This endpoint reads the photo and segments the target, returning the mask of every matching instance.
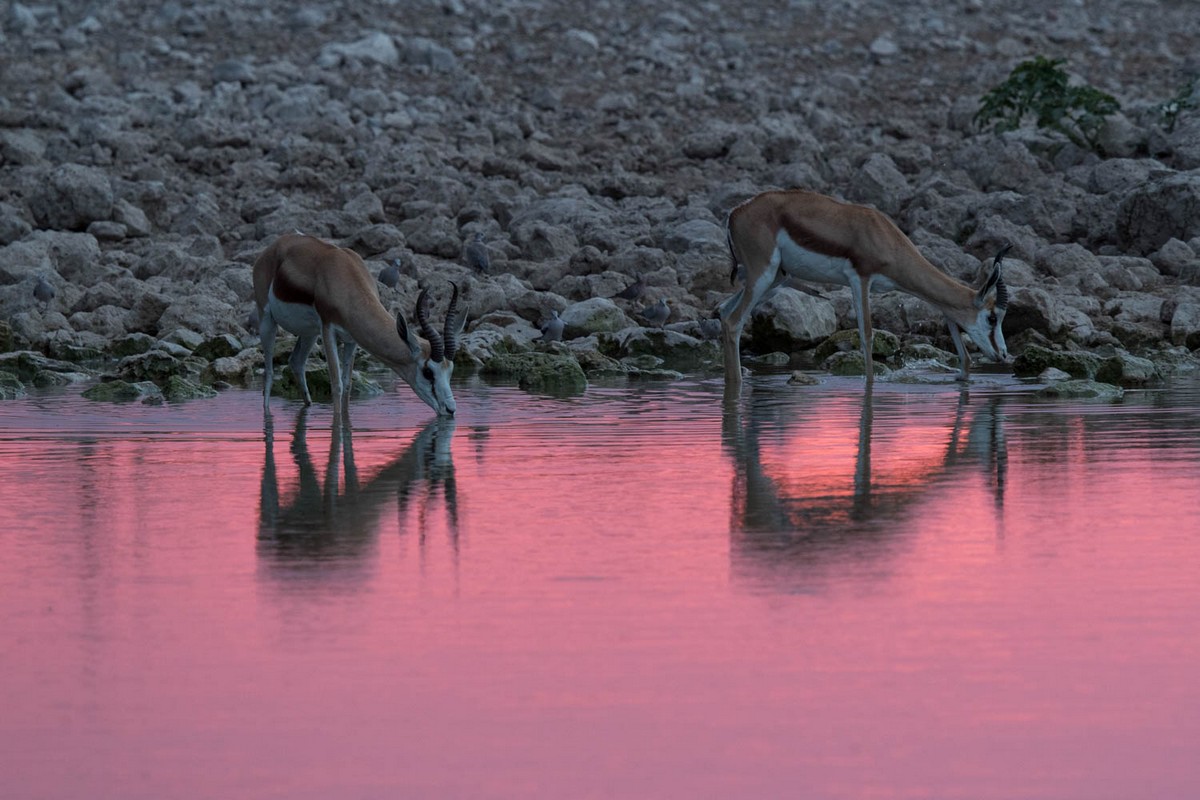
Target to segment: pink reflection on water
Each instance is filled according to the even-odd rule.
[[[1198,594],[1194,567],[1200,546],[1189,510],[1200,507],[1195,412],[1158,431],[1152,411],[1128,418],[978,398],[877,394],[874,404],[837,391],[805,402],[751,402],[737,415],[663,394],[632,409],[602,397],[580,406],[528,402],[509,417],[465,401],[457,427],[395,426],[371,403],[356,410],[355,428],[332,432],[326,412],[278,411],[268,437],[250,412],[244,431],[0,437],[0,527],[5,545],[0,599],[2,783],[17,796],[442,797],[658,796],[989,797],[1187,796],[1196,787]]]

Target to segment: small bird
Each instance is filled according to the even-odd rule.
[[[44,276],[39,276],[33,290],[34,298],[39,302],[48,307],[50,301],[54,299],[56,295],[56,291],[52,285],[46,280]]]
[[[542,325],[540,329],[542,333],[541,341],[550,342],[561,341],[565,325],[564,321],[560,317],[558,311],[551,309],[551,318]]]
[[[472,240],[464,247],[464,254],[466,266],[483,274],[490,274],[491,270],[489,251],[487,245],[483,242],[484,237],[483,233],[477,231]]]
[[[643,276],[639,275],[635,281],[616,294],[612,295],[609,299],[617,299],[634,300],[641,296],[645,289],[645,285]]]
[[[655,304],[646,307],[642,309],[641,314],[642,318],[653,327],[663,327],[670,315],[670,309],[668,302],[665,298],[660,298]]]
[[[389,265],[381,269],[378,276],[378,281],[388,288],[395,289],[398,284],[400,275],[400,265],[401,263],[399,258],[394,258]]]

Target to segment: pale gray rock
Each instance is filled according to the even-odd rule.
[[[755,349],[760,352],[775,350],[790,352],[811,347],[825,340],[837,330],[837,315],[830,301],[793,289],[782,287],[758,306],[752,313],[749,329]]]
[[[632,326],[632,322],[626,315],[613,301],[606,298],[592,298],[567,306],[560,314],[566,328],[567,337],[585,336],[595,333],[618,331]]]
[[[93,221],[110,219],[113,212],[115,199],[109,176],[101,169],[70,163],[61,165],[48,172],[38,185],[28,202],[30,211],[39,227],[66,231],[82,230]]]
[[[1200,303],[1194,302],[1183,302],[1176,307],[1170,323],[1170,335],[1173,343],[1185,346],[1193,350],[1200,348]]]

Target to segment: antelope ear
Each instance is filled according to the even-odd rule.
[[[416,335],[409,327],[402,312],[396,314],[396,325],[397,331],[400,337],[406,344],[415,361],[424,355],[419,340]]]
[[[987,297],[996,286],[1000,280],[1000,264],[996,263],[982,286],[977,292],[973,302],[975,308],[982,308],[985,302]]]

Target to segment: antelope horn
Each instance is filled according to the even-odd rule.
[[[997,274],[996,285],[996,299],[995,306],[1000,309],[1006,309],[1008,304],[1008,293],[1002,277],[1000,274],[999,268],[1003,258],[1012,247],[1011,243],[1005,245],[997,254],[994,259],[993,267]]]
[[[458,327],[457,323],[459,291],[457,283],[450,282],[453,288],[452,297],[446,312],[443,331],[445,347],[445,358],[449,361],[453,360],[458,348],[457,335]]]
[[[444,347],[442,338],[429,322],[429,301],[428,288],[421,290],[416,305],[416,315],[422,334],[430,343],[430,360],[434,362],[442,362],[444,355]]]

